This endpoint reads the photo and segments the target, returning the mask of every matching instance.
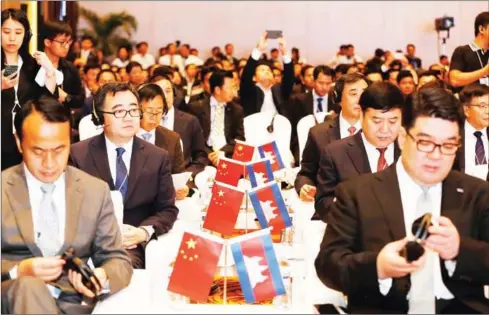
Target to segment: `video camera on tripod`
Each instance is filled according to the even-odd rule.
[[[446,55],[446,50],[445,48],[447,39],[449,39],[450,31],[451,28],[455,26],[453,17],[443,16],[443,17],[435,19],[435,28],[437,32],[438,36],[438,54],[439,56],[444,55]],[[440,33],[446,31],[447,33],[445,38],[445,36],[441,36]],[[442,40],[440,44],[440,39]]]

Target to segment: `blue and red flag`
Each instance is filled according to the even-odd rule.
[[[272,240],[269,229],[262,230],[231,239],[229,242],[233,256],[242,291],[247,303],[253,303],[267,300],[280,295],[284,295],[286,292],[278,261],[275,253]]]
[[[273,170],[269,158],[253,162],[248,163],[246,167],[252,187],[257,187],[274,180]]]
[[[249,192],[249,197],[250,199],[262,229],[270,227],[273,231],[273,233],[277,233],[285,228],[292,226],[292,222],[279,187],[277,183],[274,181],[254,189]]]
[[[272,141],[272,142],[258,146],[258,150],[261,158],[271,158],[271,161],[272,169],[274,172],[282,169],[285,168],[282,158],[277,145],[275,141]]]

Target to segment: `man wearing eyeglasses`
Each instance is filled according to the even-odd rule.
[[[460,170],[470,175],[489,181],[489,168],[488,164],[489,158],[489,86],[476,83],[466,86],[460,93],[460,100],[463,106],[466,119],[463,132],[463,144],[457,153],[457,158],[454,165],[454,169]]]
[[[330,288],[341,291],[348,296],[348,313],[412,313],[422,314],[445,313],[489,313],[489,301],[484,296],[484,285],[489,284],[489,186],[486,182],[468,175],[451,170],[460,144],[464,119],[461,105],[451,92],[441,88],[427,86],[414,93],[412,106],[407,107],[403,115],[403,126],[400,131],[398,141],[403,154],[396,163],[384,171],[366,175],[339,185],[321,248],[315,263],[319,278]],[[429,212],[433,218],[427,239],[418,243],[423,246],[424,252],[418,260],[408,262],[401,253],[408,241],[414,241],[413,221]]]
[[[69,51],[71,45],[73,41],[72,36],[72,30],[68,23],[54,20],[53,21],[45,21],[42,30],[42,35],[44,46],[44,51],[55,67],[63,73],[63,83],[58,86],[59,101],[72,109],[83,107],[85,95],[79,72],[73,64],[65,59]]]
[[[168,232],[172,227],[178,215],[178,210],[175,206],[175,191],[171,176],[171,160],[167,151],[157,147],[136,136],[140,126],[141,113],[138,93],[127,83],[107,83],[99,89],[95,95],[92,119],[95,125],[102,126],[104,130],[103,134],[87,139],[72,146],[70,156],[72,165],[86,172],[107,182],[112,190],[120,192],[124,200],[123,235],[123,245],[128,251],[134,268],[145,268],[145,246],[149,240]]]

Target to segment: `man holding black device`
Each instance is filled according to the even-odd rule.
[[[489,313],[489,301],[484,296],[484,286],[489,283],[489,186],[485,181],[451,170],[460,141],[464,118],[459,101],[448,91],[442,88],[426,86],[413,96],[413,103],[403,114],[403,124],[398,139],[402,154],[398,162],[382,172],[366,175],[339,185],[329,218],[329,223],[316,262],[316,270],[320,279],[330,288],[344,292],[348,297],[348,312],[353,313],[465,313]],[[418,260],[409,263],[401,254],[409,240],[413,240],[412,223],[429,212],[433,217],[433,226],[428,228],[429,236],[423,244],[425,252]]]

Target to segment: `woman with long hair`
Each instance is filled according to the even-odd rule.
[[[2,85],[1,83],[2,154],[1,170],[20,163],[22,158],[17,148],[14,136],[13,120],[18,109],[27,101],[31,99],[37,98],[42,94],[56,94],[56,78],[63,79],[57,72],[48,57],[43,52],[36,52],[32,57],[29,53],[28,49],[29,43],[32,33],[26,14],[22,11],[14,9],[7,9],[2,11],[1,16],[1,26],[2,30],[1,47],[1,55],[2,59],[1,68]],[[38,83],[36,82],[36,75]]]

